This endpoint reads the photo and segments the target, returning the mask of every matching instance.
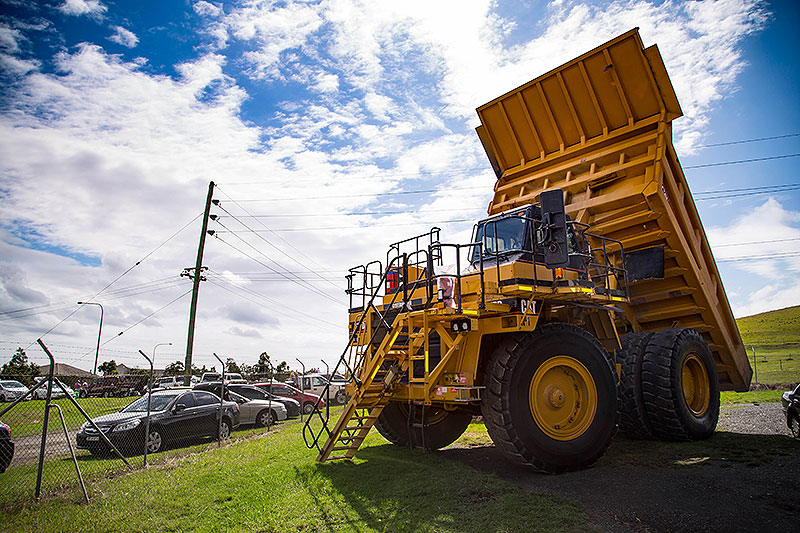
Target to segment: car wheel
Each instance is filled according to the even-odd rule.
[[[3,395],[0,395],[0,402],[6,402],[6,397],[3,393]]]
[[[308,415],[312,413],[313,412],[315,408],[315,404],[312,402],[305,402],[303,406],[303,413]]]
[[[256,427],[268,427],[274,424],[275,418],[271,410],[265,409],[258,413],[256,420]]]
[[[335,398],[336,403],[341,404],[342,404],[346,403],[347,399],[347,397],[344,391],[344,390],[341,389],[336,393]]]
[[[79,398],[86,398],[87,394],[86,391],[82,390],[78,393]]]
[[[230,438],[230,424],[227,420],[223,419],[220,425],[218,434],[219,440],[224,440]]]
[[[791,433],[794,438],[800,438],[800,418],[798,415],[790,413],[788,420],[788,425]]]
[[[107,392],[103,392],[102,396],[105,398],[108,398],[109,397],[109,393]]]
[[[158,430],[150,429],[147,440],[146,444],[148,453],[157,453],[162,449],[164,442],[161,434]]]

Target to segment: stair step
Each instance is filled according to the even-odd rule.
[[[333,452],[336,451],[353,450],[357,450],[358,448],[358,446],[350,446],[348,447],[334,447],[330,450]]]
[[[350,459],[352,459],[353,458],[346,456],[348,455],[342,455],[340,456],[331,456],[327,457],[327,460]]]

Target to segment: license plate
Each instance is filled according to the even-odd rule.
[[[87,439],[88,442],[94,442],[99,441],[99,436],[88,436]]]

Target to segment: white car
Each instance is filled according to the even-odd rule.
[[[266,427],[271,425],[278,421],[282,421],[287,419],[287,412],[286,408],[282,403],[275,401],[249,399],[232,391],[228,392],[231,401],[235,401],[238,404],[240,412],[240,417],[239,421],[240,425],[254,425],[257,427]]]
[[[304,392],[320,396],[327,400],[323,393],[328,382],[326,378],[320,374],[307,374],[303,376],[298,376],[296,382],[290,382],[290,384],[298,388]],[[342,382],[333,381],[330,383],[329,394],[332,402],[339,404],[346,403],[347,399],[345,392],[345,387],[346,383]]]
[[[52,398],[64,398],[65,396],[64,392],[56,383],[60,383],[71,397],[77,397],[77,395],[72,388],[66,385],[57,378],[55,378],[52,389]],[[32,394],[32,399],[46,399],[48,386],[46,377],[38,377],[34,378],[36,382],[35,385],[39,385],[39,382],[45,381],[45,383],[37,388]]]
[[[24,385],[18,381],[14,380],[2,380],[0,383],[0,401],[4,402],[9,401],[14,401],[23,396],[26,395],[29,389]]]

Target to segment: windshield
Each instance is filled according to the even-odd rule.
[[[177,394],[152,394],[151,407],[150,406],[151,411],[162,411],[166,409],[172,401],[176,398]],[[123,412],[147,412],[147,401],[148,395],[144,395],[123,409]]]
[[[0,384],[5,387],[20,388],[26,388],[20,382],[12,380],[8,380],[10,381],[0,381]]]
[[[516,250],[522,250],[523,246],[526,222],[525,218],[514,216],[504,219],[487,221],[481,224],[478,228],[475,241],[483,243],[483,253],[484,257]],[[473,253],[473,261],[479,260],[479,250],[476,246]]]

